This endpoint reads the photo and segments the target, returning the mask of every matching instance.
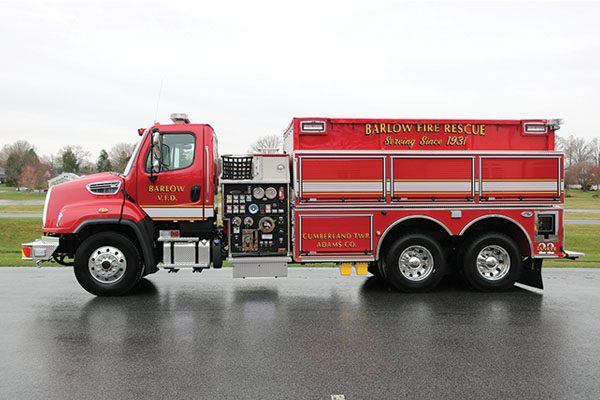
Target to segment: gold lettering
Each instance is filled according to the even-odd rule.
[[[423,136],[420,141],[419,144],[422,146],[437,146],[441,145],[441,139],[433,139],[426,137],[428,136]]]
[[[397,145],[402,146],[406,146],[412,149],[414,145],[416,140],[413,138],[410,139],[405,137],[403,138],[394,138],[391,136],[386,136],[384,143],[385,146],[392,146]]]
[[[354,236],[354,238],[359,239],[367,239],[371,236],[370,235],[369,233],[355,233]]]
[[[329,241],[339,241],[339,243],[345,243],[340,240],[344,240],[350,243],[354,239],[370,239],[370,233],[366,232],[358,232],[356,233],[344,232],[337,233],[325,232],[306,233],[306,232],[302,234],[302,240],[320,240],[320,243],[331,243]]]

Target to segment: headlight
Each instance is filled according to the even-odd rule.
[[[45,227],[46,225],[46,220],[49,202],[51,194],[53,187],[50,187],[46,195],[43,211],[42,218],[42,227]]]

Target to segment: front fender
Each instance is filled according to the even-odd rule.
[[[106,198],[101,201],[96,200],[76,203],[70,203],[62,207],[57,215],[56,220],[51,224],[43,228],[43,233],[64,234],[75,233],[75,230],[85,222],[91,220],[119,220],[121,217],[121,212],[123,203],[123,199],[115,198]],[[138,222],[141,218],[134,221]]]
[[[123,219],[127,219],[133,221],[137,223],[145,218],[149,218],[147,214],[135,203],[129,201],[125,201],[122,212],[121,217]]]

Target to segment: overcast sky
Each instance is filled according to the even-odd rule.
[[[171,112],[187,112],[193,122],[210,123],[218,133],[220,153],[243,153],[259,135],[282,134],[293,116],[419,118],[565,118],[561,133],[589,137],[600,136],[597,120],[600,113],[600,2],[401,2],[366,0],[360,2],[294,1],[246,1],[237,3],[224,1],[181,3],[175,1],[147,2],[0,2],[0,146],[18,139],[29,140],[41,154],[53,153],[67,144],[78,144],[91,152],[93,161],[101,148],[108,148],[117,142],[136,142],[136,129],[153,123],[162,80],[162,93],[158,107],[158,121],[167,123]]]

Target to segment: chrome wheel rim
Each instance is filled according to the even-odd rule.
[[[93,251],[89,257],[88,266],[89,271],[92,277],[97,281],[104,284],[114,284],[123,278],[127,265],[125,256],[120,249],[110,246],[102,246]]]
[[[426,279],[433,272],[434,266],[434,262],[432,254],[427,248],[419,245],[414,245],[406,248],[400,255],[398,263],[399,270],[403,277],[411,281],[420,281]]]
[[[496,281],[501,279],[509,273],[511,263],[510,256],[504,248],[498,245],[490,245],[483,248],[479,253],[477,257],[477,270],[481,277],[490,281]]]

